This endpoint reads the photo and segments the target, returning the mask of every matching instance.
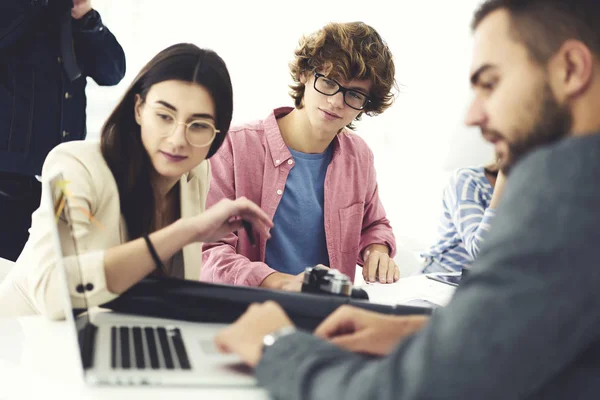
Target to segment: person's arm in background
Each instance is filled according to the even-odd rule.
[[[490,230],[491,224],[496,215],[496,210],[492,207],[485,208],[481,200],[481,185],[477,181],[469,170],[464,169],[457,172],[450,182],[444,193],[444,203],[447,204],[454,225],[469,255],[475,260],[479,253],[480,247]],[[499,199],[499,195],[495,198]]]
[[[58,15],[60,10],[64,11],[68,10],[72,4],[72,0],[2,0],[0,3],[0,49],[5,49],[15,44],[21,36],[30,30],[36,28],[39,16],[45,12],[52,12]]]
[[[125,75],[126,64],[124,51],[115,37],[103,23],[98,12],[92,9],[91,0],[74,0],[72,13],[73,39],[77,63],[85,75],[91,77],[98,85],[109,86],[118,84]]]
[[[600,239],[600,213],[592,212],[600,202],[600,192],[594,182],[600,171],[596,147],[589,149],[585,158],[580,152],[563,152],[550,161],[546,151],[525,160],[514,169],[498,212],[502,217],[496,221],[473,271],[459,287],[449,305],[435,312],[421,332],[408,338],[386,358],[373,359],[347,352],[306,333],[299,332],[283,337],[261,355],[263,325],[272,332],[291,323],[287,318],[271,309],[256,318],[247,318],[261,309],[255,307],[219,335],[217,341],[221,349],[239,354],[251,365],[256,365],[257,380],[275,399],[425,399],[502,399],[562,397],[556,395],[556,389],[568,390],[564,383],[571,383],[571,390],[583,389],[595,379],[594,363],[581,358],[587,353],[597,354],[600,328],[600,298],[597,294],[600,278],[596,271],[600,261],[600,253],[594,250]],[[578,159],[578,163],[564,164],[563,159]],[[342,333],[348,327],[345,321],[337,330]],[[587,377],[576,384],[577,374]],[[588,170],[582,173],[583,164]]]
[[[369,155],[368,176],[365,182],[367,186],[364,212],[357,263],[363,267],[363,277],[366,282],[373,282],[378,280],[382,283],[392,283],[400,278],[399,270],[393,259],[396,251],[396,244],[394,235],[389,220],[388,220],[382,203],[379,197],[377,179],[375,169],[373,154],[369,148]]]
[[[506,181],[506,177],[502,171],[499,171],[494,185],[494,191],[491,199],[489,208],[493,209],[497,209],[503,192]]]
[[[277,272],[265,263],[258,261],[251,261],[245,256],[237,252],[239,240],[249,241],[245,236],[241,238],[235,233],[231,233],[215,243],[203,243],[203,266],[200,276],[200,280],[210,282],[250,286],[260,286],[268,288],[282,289],[294,276]],[[211,159],[212,179],[206,202],[207,209],[223,199],[235,200],[235,167],[233,159],[231,138],[227,137],[219,150]],[[256,246],[260,245],[261,237],[256,236]]]

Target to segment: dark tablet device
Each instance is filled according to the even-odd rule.
[[[454,286],[458,286],[461,280],[462,276],[462,272],[449,272],[447,273],[435,273],[427,274],[426,277],[433,280],[450,285]]]

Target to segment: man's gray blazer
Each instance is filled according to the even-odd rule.
[[[343,351],[306,333],[297,333],[284,337],[267,350],[256,371],[260,383],[275,397],[281,399],[483,399],[600,399],[600,228],[600,134],[584,137],[570,138],[538,150],[518,163],[511,174],[490,233],[470,274],[461,285],[449,305],[435,313],[426,328],[406,340],[386,358],[374,359]]]

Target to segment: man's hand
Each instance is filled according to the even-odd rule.
[[[314,334],[350,351],[381,356],[389,354],[404,338],[422,329],[429,320],[429,316],[390,316],[349,306],[341,306],[318,326]]]
[[[244,314],[239,319],[229,326],[218,333],[215,339],[215,342],[220,351],[226,353],[234,353],[240,356],[243,361],[251,367],[255,367],[262,357],[263,337],[284,327],[294,325],[291,321],[282,308],[276,303],[271,300],[261,304],[252,304]]]
[[[304,272],[300,273],[300,274],[293,276],[287,280],[282,283],[280,289],[285,291],[294,292],[301,292],[304,279]]]
[[[400,278],[400,274],[399,269],[395,262],[388,254],[388,250],[387,246],[376,244],[374,244],[367,247],[364,253],[363,278],[366,282],[394,283]]]
[[[299,292],[301,291],[305,273],[303,272],[296,275],[287,274],[278,272],[275,272],[268,276],[261,282],[260,287],[281,290],[293,292]],[[328,268],[330,267],[319,264],[317,265],[321,267]]]
[[[266,277],[259,286],[264,288],[271,289],[291,291],[295,291],[297,292],[301,291],[301,287],[303,278],[303,273],[297,275],[285,274],[287,273],[274,272]]]
[[[71,10],[71,14],[72,18],[76,19],[80,19],[86,14],[90,11],[92,10],[91,0],[73,0],[73,7]]]

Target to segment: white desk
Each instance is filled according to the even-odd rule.
[[[355,277],[355,285],[361,287],[369,294],[370,302],[394,305],[395,304],[403,304],[415,299],[424,299],[443,306],[447,305],[455,291],[455,287],[426,278],[425,275],[421,275],[403,278],[393,284],[365,283],[360,274]]]
[[[216,399],[265,400],[269,398],[265,391],[259,388],[214,388],[188,387],[184,388],[168,387],[100,387],[89,386],[84,383],[78,367],[79,362],[76,345],[68,338],[66,322],[51,322],[41,316],[10,318],[0,319],[0,400],[17,399],[59,399],[63,400],[100,399],[122,400],[139,399],[149,400],[158,399],[191,399],[195,400]]]
[[[0,319],[0,400],[17,399],[57,398],[62,400],[73,399],[109,399],[113,400],[139,398],[146,400],[171,398],[201,400],[210,399],[268,399],[266,392],[259,388],[207,388],[127,387],[95,387],[84,384],[78,365],[78,356],[76,346],[65,333],[68,328],[65,322],[52,322],[38,316]],[[392,285],[370,284],[363,286],[369,294],[372,301],[390,304],[401,303],[414,298],[424,298],[435,302],[446,304],[453,292],[452,287],[426,279],[423,275],[403,279]]]

